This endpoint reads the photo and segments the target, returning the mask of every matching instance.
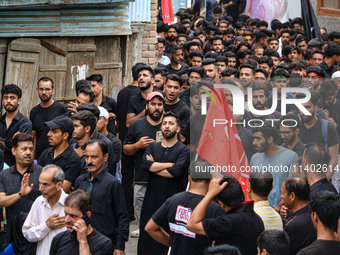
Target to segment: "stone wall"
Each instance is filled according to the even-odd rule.
[[[317,6],[317,4],[318,0],[310,0],[314,10],[314,12],[318,21],[318,23],[320,27],[324,27],[326,28],[328,32],[335,31],[340,31],[339,26],[340,21],[340,17],[318,15]]]
[[[151,22],[146,24],[146,25],[145,29],[143,33],[142,46],[142,62],[149,65],[154,68],[155,66],[156,68],[157,60],[157,55],[158,53],[156,49],[157,40],[156,36],[157,26],[157,16],[158,12],[157,7],[157,0],[151,0]]]

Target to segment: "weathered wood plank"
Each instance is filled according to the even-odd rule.
[[[96,45],[92,44],[93,45],[89,44],[69,44],[68,47],[68,52],[95,52],[97,50]]]
[[[54,52],[57,54],[61,55],[66,56],[67,52],[64,50],[58,47],[57,47],[54,45],[45,40],[41,40],[41,44],[45,47]]]
[[[67,66],[65,65],[43,65],[45,66],[40,65],[39,67],[39,71],[42,72],[66,72],[67,70]]]
[[[94,65],[94,69],[96,70],[109,69],[113,69],[122,68],[122,63],[120,62],[111,62],[107,63],[95,63]]]
[[[19,62],[30,63],[34,63],[38,60],[31,58],[16,57],[12,57],[11,60],[15,62]]]

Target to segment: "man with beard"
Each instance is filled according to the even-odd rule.
[[[313,85],[314,91],[314,92],[318,94],[320,89],[323,78],[325,78],[325,73],[323,69],[318,66],[312,66],[306,69],[306,76],[305,81]]]
[[[130,100],[129,101],[128,109],[126,117],[126,127],[129,128],[132,122],[136,120],[145,116],[146,114],[146,101],[148,94],[152,92],[154,89],[152,83],[153,85],[154,79],[155,77],[154,72],[151,67],[146,65],[142,65],[137,69],[138,75],[138,86],[141,92],[136,95],[131,96]]]
[[[22,90],[18,86],[14,84],[10,84],[3,87],[1,91],[2,95],[2,104],[7,112],[0,118],[0,135],[4,140],[5,146],[4,157],[5,155],[4,162],[9,166],[15,165],[15,158],[13,155],[11,150],[12,146],[12,139],[17,132],[32,134],[32,125],[31,121],[27,119],[24,115],[20,113],[18,108],[21,102]]]
[[[187,73],[187,70],[189,66],[183,62],[182,63],[184,55],[183,54],[183,49],[182,47],[178,45],[174,45],[171,49],[169,54],[170,60],[171,58],[171,63],[166,66],[167,70],[168,70],[169,74],[176,74],[180,76],[183,74]]]
[[[261,111],[268,110],[266,103],[268,98],[269,92],[266,84],[256,83],[252,86],[252,103],[254,108]],[[262,121],[264,121],[267,119],[279,119],[280,117],[280,113],[276,111],[268,115],[258,115],[251,112],[245,112],[244,120],[245,118],[247,124],[249,120],[254,120],[251,123],[252,126],[259,125],[261,125]],[[259,120],[260,121],[256,121],[253,119]]]
[[[44,123],[53,119],[67,112],[68,107],[64,104],[54,101],[52,97],[53,97],[55,91],[54,88],[54,83],[52,79],[48,77],[41,77],[38,82],[38,86],[37,90],[41,103],[32,108],[30,112],[30,119],[32,123],[32,134],[36,140],[35,145],[36,152],[35,153],[35,158],[38,159],[41,153],[46,149],[50,147],[47,137],[47,133],[49,132],[49,129]]]
[[[166,38],[165,51],[166,53],[170,53],[170,50],[172,46],[176,45],[176,39],[178,35],[178,33],[177,29],[175,25],[168,25],[166,28],[165,32],[166,34]]]
[[[165,94],[165,98],[164,111],[167,112],[171,111],[172,112],[178,116],[181,129],[184,132],[186,126],[190,116],[190,110],[188,106],[181,100],[179,98],[180,89],[182,84],[182,80],[181,79],[178,75],[174,74],[171,74],[167,76],[167,80],[164,88]],[[186,139],[184,137],[184,133],[182,133],[182,139]]]
[[[72,185],[73,186],[76,179],[80,174],[81,170],[81,159],[77,153],[73,149],[69,143],[69,141],[72,137],[74,129],[73,121],[68,117],[62,115],[57,117],[50,121],[43,123],[49,128],[49,132],[47,134],[49,144],[53,148],[49,148],[43,151],[38,161],[38,165],[44,166],[48,164],[54,164],[60,167],[64,171],[65,175],[65,179],[63,183],[63,190],[68,194]]]
[[[286,148],[278,146],[278,142],[279,138],[277,129],[270,124],[266,124],[261,127],[257,127],[253,129],[253,138],[254,136],[253,144],[257,153],[255,153],[251,159],[250,164],[252,171],[264,170],[272,173],[273,177],[273,188],[269,195],[268,200],[271,206],[274,207],[278,205],[280,201],[281,187],[283,182],[285,178],[287,178],[294,167],[298,159],[298,155],[294,152]],[[276,211],[280,210],[277,206]]]
[[[134,181],[134,205],[138,224],[140,219],[140,215],[148,181],[148,172],[142,170],[141,165],[143,155],[146,147],[150,144],[156,142],[160,142],[163,138],[160,130],[161,124],[161,118],[163,114],[164,98],[160,92],[152,92],[147,96],[146,107],[148,115],[133,122],[130,127],[124,141],[123,149],[124,155],[131,155],[133,158],[135,168]]]
[[[207,58],[202,61],[202,66],[204,69],[206,73],[206,77],[211,81],[215,81],[215,80],[217,77],[217,69],[215,60],[212,58]]]
[[[39,176],[43,168],[33,163],[34,159],[33,155],[34,145],[34,139],[32,135],[22,133],[14,136],[12,144],[12,152],[15,157],[15,165],[0,172],[0,207],[6,207],[7,230],[6,228],[6,240],[9,241],[12,224],[15,219],[20,212],[28,213],[35,199],[41,195],[39,188]]]
[[[280,133],[283,144],[281,146],[289,149],[297,153],[297,155],[301,158],[303,154],[305,149],[305,145],[303,144],[299,138],[300,126],[300,122],[296,116],[292,114],[288,114],[286,115],[281,117],[280,122],[281,124],[279,128]]]
[[[248,92],[247,89],[252,86],[254,79],[255,70],[252,66],[248,65],[242,65],[239,70],[240,72],[239,78],[242,85],[243,85],[244,89],[244,95],[246,96]],[[246,99],[248,98],[246,97],[245,97]]]
[[[339,139],[336,129],[333,125],[326,120],[320,119],[316,114],[318,107],[318,96],[313,92],[311,92],[311,99],[307,102],[302,104],[304,108],[308,110],[311,115],[306,115],[299,111],[300,116],[303,123],[300,128],[299,137],[304,145],[313,142],[318,142],[324,145],[328,152],[330,157],[330,161],[328,165],[327,178],[330,179],[334,173],[334,169],[335,170],[338,163]],[[297,94],[296,97],[297,99],[304,98],[306,95]]]
[[[168,198],[177,193],[185,190],[187,180],[190,150],[187,146],[178,141],[177,136],[180,131],[179,121],[176,115],[170,111],[164,114],[161,126],[162,135],[165,139],[161,142],[150,144],[146,149],[142,159],[141,169],[149,172],[148,184],[147,187],[141,213],[140,228],[140,236],[138,242],[138,254],[142,255],[146,254],[150,255],[155,254],[159,255],[163,254],[167,254],[168,247],[155,241],[144,229],[147,223],[156,211]],[[168,231],[167,226],[165,231]]]

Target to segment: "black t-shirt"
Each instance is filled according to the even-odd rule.
[[[194,146],[196,149],[200,141],[198,140],[200,140],[204,124],[206,115],[202,115],[200,110],[194,114],[195,115],[190,116],[188,123],[186,127],[186,135],[185,135],[187,143]]]
[[[116,120],[118,121],[119,125],[119,138],[121,141],[123,143],[128,130],[126,126],[126,119],[127,111],[129,103],[129,99],[134,95],[137,95],[140,91],[139,87],[137,86],[129,85],[121,90],[118,94],[117,101],[117,116]]]
[[[310,186],[310,192],[309,197],[310,199],[315,197],[315,195],[322,191],[328,191],[333,192],[337,194],[338,193],[333,184],[326,179],[328,178],[324,178],[314,183]]]
[[[58,234],[53,238],[50,249],[50,255],[75,255],[79,254],[79,244],[76,238],[71,235],[70,231],[65,231]],[[112,244],[111,240],[96,230],[94,229],[87,237],[88,244],[90,249],[90,253],[93,255],[112,255],[113,251],[112,250]]]
[[[115,156],[115,163],[117,163],[121,160],[122,150],[122,142],[113,134],[109,132],[108,133],[106,137],[112,142],[114,154]]]
[[[246,110],[243,118],[245,121],[246,127],[250,129],[255,126],[260,125],[258,126],[262,126],[262,122],[259,120],[262,120],[264,124],[269,123],[271,123],[272,118],[273,119],[277,119],[278,121],[281,117],[281,116],[280,112],[276,111],[271,114],[262,116],[254,116],[251,112],[247,111]],[[267,119],[271,121],[266,121]],[[278,122],[273,122],[276,123]],[[251,125],[248,125],[249,124]]]
[[[38,159],[41,153],[46,149],[50,147],[48,142],[47,133],[49,132],[49,128],[43,123],[53,119],[67,112],[68,107],[64,104],[55,101],[51,106],[47,108],[43,108],[40,104],[36,105],[30,112],[30,119],[32,123],[32,130],[36,131],[36,151],[35,158]]]
[[[242,126],[237,126],[237,130],[239,134],[242,144],[242,145],[247,156],[248,161],[250,162],[251,157],[255,154],[255,152],[253,144],[252,145],[253,140],[253,136],[252,132],[248,129]]]
[[[125,138],[124,144],[133,144],[139,141],[140,137],[147,136],[153,139],[157,142],[163,141],[163,137],[160,129],[161,123],[157,125],[152,125],[147,121],[147,117],[143,117],[132,122],[127,134]],[[148,172],[141,170],[141,165],[142,159],[145,149],[141,149],[136,152],[133,156],[134,163],[135,167],[135,183],[143,185],[146,185],[148,181]]]
[[[165,66],[167,69],[169,74],[176,74],[180,76],[183,74],[186,74],[188,71],[189,66],[182,62],[181,64],[181,68],[178,70],[173,69],[171,66],[171,64],[169,64]]]
[[[318,255],[322,254],[333,255],[338,255],[340,250],[340,241],[321,240],[317,240],[307,247],[301,250],[296,254],[299,255]]]
[[[320,118],[319,117],[317,121],[311,128],[307,129],[304,125],[301,125],[300,129],[299,136],[300,139],[303,144],[307,144],[313,142],[319,142],[317,143],[325,144],[324,137],[323,139],[322,132],[322,122]],[[328,147],[329,147],[333,146],[339,143],[339,140],[337,132],[335,128],[332,124],[328,123]]]
[[[203,250],[207,247],[211,246],[213,240],[211,240],[205,236],[196,234],[186,229],[185,227],[189,220],[192,212],[200,201],[205,197],[201,195],[194,194],[190,192],[183,192],[176,194],[168,199],[154,214],[152,218],[157,225],[167,228],[171,227],[169,232],[171,240],[171,254],[176,255],[201,255]],[[218,204],[213,201],[208,207],[204,218],[213,218],[222,214],[223,212]]]
[[[103,95],[102,101],[103,102],[99,105],[106,109],[109,113],[114,113],[116,116],[117,114],[117,103],[113,98],[106,96]],[[116,134],[115,120],[111,118],[109,118],[109,123],[108,121],[107,129],[110,133],[115,134]]]
[[[264,227],[262,219],[254,212],[253,207],[253,202],[246,202],[248,203],[243,203],[233,208],[227,213],[222,214],[222,215],[215,218],[209,219],[204,219],[202,223],[207,236],[215,241],[215,245],[223,244],[227,244],[235,246],[239,248],[242,254],[253,255],[257,255],[257,239],[260,234],[264,231]]]
[[[179,121],[181,129],[181,132],[184,136],[185,134],[185,129],[189,119],[190,115],[190,109],[187,105],[186,103],[185,103],[181,100],[178,101],[178,102],[172,105],[164,104],[164,112],[172,111],[172,112],[176,114],[179,119]]]
[[[44,166],[48,164],[54,164],[60,167],[64,171],[65,175],[65,180],[69,181],[73,185],[76,179],[81,173],[81,159],[71,146],[68,146],[64,151],[55,158],[54,157],[54,148],[49,148],[43,151],[39,158],[38,163],[39,165]]]
[[[311,210],[309,206],[305,206],[305,207],[299,210],[294,213],[290,213],[287,218],[284,224],[284,230],[288,235],[290,239],[290,250],[289,254],[294,255],[300,250],[307,246],[316,240],[316,231],[313,226],[311,218]]]

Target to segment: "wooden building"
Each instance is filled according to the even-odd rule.
[[[20,111],[28,117],[31,108],[40,102],[36,92],[38,78],[46,75],[55,81],[55,99],[62,101],[67,101],[75,97],[75,82],[88,76],[93,73],[103,74],[104,94],[110,96],[118,91],[123,87],[128,71],[127,54],[137,54],[128,49],[128,36],[132,34],[129,13],[129,0],[1,0],[0,5],[0,88],[5,84],[15,83],[23,89],[23,96]]]

